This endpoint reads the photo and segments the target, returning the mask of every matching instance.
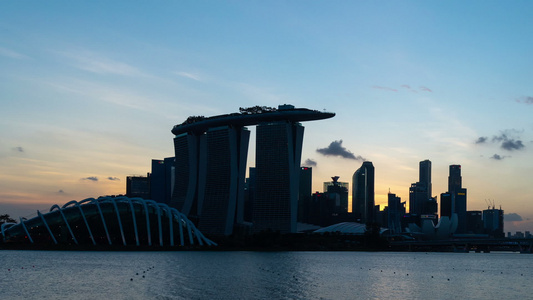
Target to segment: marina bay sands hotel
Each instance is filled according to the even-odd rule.
[[[297,208],[300,167],[304,128],[299,122],[325,119],[333,117],[334,113],[298,108],[291,105],[280,105],[277,109],[266,107],[241,108],[239,113],[228,114],[211,117],[192,116],[182,123],[173,127],[175,155],[174,184],[170,206],[175,208],[197,223],[200,231],[206,235],[219,236],[232,235],[235,224],[244,224],[244,200],[246,167],[250,132],[245,126],[256,126],[256,144],[255,191],[252,216],[252,232],[271,230],[286,233],[296,232]]]

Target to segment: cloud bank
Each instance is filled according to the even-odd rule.
[[[304,163],[303,165],[309,167],[317,166],[317,162],[311,159],[307,159]]]
[[[493,143],[499,144],[500,148],[506,151],[511,152],[517,150],[522,150],[526,147],[523,142],[518,135],[520,131],[512,129],[513,130],[506,130],[498,135],[494,135],[490,141]],[[489,138],[485,136],[482,136],[475,140],[474,143],[480,145],[489,143]],[[506,157],[495,154],[489,158],[497,160],[501,160]]]
[[[353,153],[342,146],[342,140],[337,140],[339,141],[335,141],[331,142],[329,146],[325,148],[322,148],[315,150],[319,153],[325,156],[339,156],[343,158],[357,160],[365,161],[364,157],[354,155]]]
[[[504,220],[507,221],[523,221],[523,218],[519,215],[516,213],[511,213],[507,214],[504,214]]]

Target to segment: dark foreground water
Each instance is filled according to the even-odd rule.
[[[6,251],[0,251],[0,298],[5,299],[460,299],[530,299],[533,291],[533,255],[510,253],[445,253],[331,252],[71,252],[49,251]]]

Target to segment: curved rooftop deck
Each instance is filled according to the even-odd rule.
[[[335,116],[335,113],[329,112],[321,112],[316,110],[312,110],[304,108],[295,108],[291,106],[280,106],[279,110],[272,111],[268,111],[257,113],[235,113],[216,116],[201,119],[191,123],[186,123],[175,125],[172,130],[173,134],[177,135],[189,132],[200,133],[204,132],[211,128],[230,125],[237,126],[250,126],[265,122],[285,121],[296,122],[310,121],[331,118]]]

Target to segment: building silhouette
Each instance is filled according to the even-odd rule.
[[[352,211],[355,221],[362,223],[369,223],[374,222],[374,208],[375,204],[374,195],[374,167],[372,162],[363,162],[362,166],[357,170],[355,172],[352,178]]]
[[[432,165],[430,160],[424,160],[419,163],[419,182],[425,185],[426,186],[427,196],[426,198],[428,199],[432,197],[432,179],[431,181],[432,175],[431,177],[432,169]]]
[[[488,208],[487,210],[483,210],[483,224],[485,233],[492,237],[501,238],[505,237],[504,230],[504,212],[502,209],[498,209],[494,208]]]
[[[298,216],[297,221],[304,223],[309,223],[309,217],[312,193],[312,167],[301,167],[300,172],[299,185],[298,208]]]
[[[431,167],[431,161],[427,160],[419,162],[419,181],[412,184],[409,190],[409,213],[417,219],[433,219],[436,223],[436,217],[438,208],[436,199],[432,197]],[[420,221],[416,223],[420,225]]]
[[[240,108],[240,113],[235,113],[211,117],[193,116],[181,124],[174,126],[175,172],[174,185],[170,206],[177,209],[198,225],[204,233],[213,236],[226,236],[232,234],[236,223],[245,226],[245,214],[251,214],[254,231],[271,230],[283,232],[296,232],[301,152],[303,140],[303,126],[298,122],[332,118],[335,114],[300,108],[295,108],[291,105],[280,105],[278,109],[265,107]],[[245,206],[245,174],[250,132],[246,127],[258,125],[256,129],[256,164],[254,175],[253,195],[250,194],[250,184]]]
[[[282,233],[296,233],[300,167],[304,128],[297,123],[281,121],[280,122],[260,123],[256,129],[256,191],[253,210],[253,222],[254,232],[269,230],[278,231]]]
[[[468,221],[467,212],[467,189],[462,187],[461,165],[449,165],[448,190],[447,194],[449,194],[450,200],[446,199],[446,205],[442,204],[441,207],[441,217],[443,214],[443,210],[446,214],[449,212],[457,214],[458,218],[458,225],[456,233],[461,234],[467,233],[467,225]]]
[[[160,203],[164,203],[168,205],[170,203],[172,196],[172,190],[174,183],[173,179],[174,175],[174,157],[169,157],[162,160],[152,159],[151,174],[149,178],[150,182],[150,195],[149,199],[153,200]]]
[[[388,205],[386,209],[387,215],[387,224],[386,224],[389,229],[391,234],[401,234],[403,230],[402,227],[402,219],[406,213],[405,202],[401,202],[401,198],[392,193],[388,192]]]
[[[337,209],[337,213],[342,214],[348,214],[348,198],[349,182],[338,182],[339,176],[333,176],[331,182],[324,182],[324,193],[334,193],[338,195],[339,201],[336,205]]]
[[[148,173],[147,176],[143,176],[135,175],[126,177],[126,196],[131,198],[135,198],[150,199],[150,173]]]

